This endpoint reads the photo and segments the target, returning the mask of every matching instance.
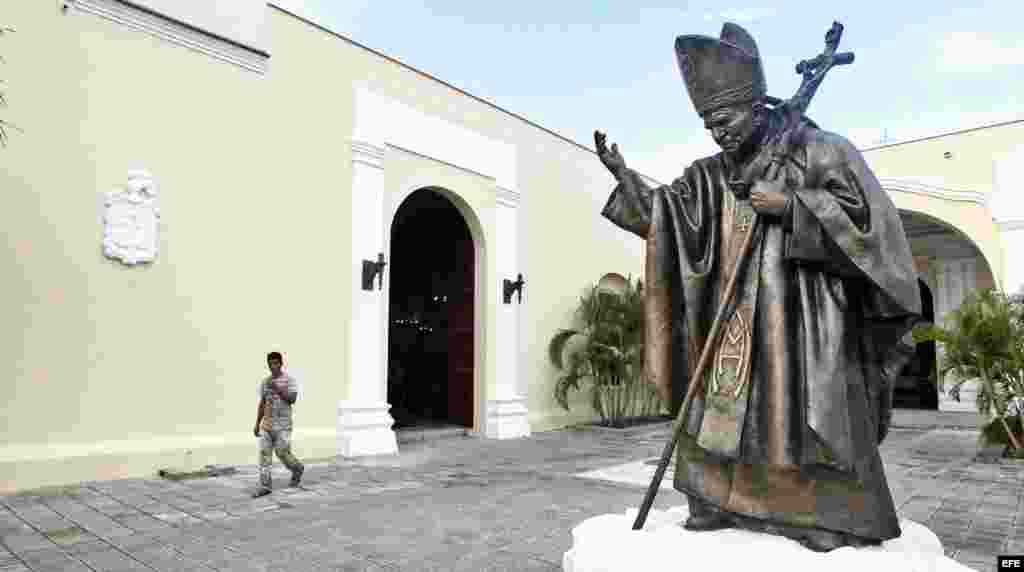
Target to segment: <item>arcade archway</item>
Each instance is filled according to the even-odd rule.
[[[911,249],[919,279],[921,293],[922,311],[926,320],[940,324],[949,312],[959,307],[968,293],[974,290],[995,287],[995,281],[985,257],[972,239],[961,231],[933,216],[915,211],[901,210],[900,215]],[[933,342],[917,343],[915,356],[904,368],[896,381],[894,391],[894,407],[937,410],[941,399],[935,387],[936,362],[941,349]]]

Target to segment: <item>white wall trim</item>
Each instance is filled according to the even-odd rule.
[[[494,181],[494,177],[486,174],[458,164],[446,161],[438,156],[421,151],[410,149],[397,144],[387,143],[387,147],[393,149],[409,154],[413,156],[428,159],[432,161],[440,163],[478,177]]]
[[[219,434],[199,434],[187,436],[157,436],[140,439],[125,439],[96,441],[81,443],[70,442],[19,444],[14,444],[0,447],[0,463],[10,463],[36,461],[54,461],[108,455],[127,455],[148,454],[240,446],[255,446],[256,442],[251,432],[238,432]],[[336,434],[334,428],[296,426],[293,433],[300,439],[333,439]]]
[[[521,197],[518,191],[497,187],[496,188],[496,199],[498,203],[504,206],[515,208],[517,208]]]
[[[889,192],[899,192],[958,202],[968,202],[984,206],[987,202],[987,195],[982,192],[958,190],[923,183],[913,178],[880,178],[879,182],[884,189]]]
[[[393,454],[397,452],[397,438],[393,429],[394,420],[389,412],[391,406],[383,401],[340,400],[338,404],[337,431],[337,454],[344,457],[355,457]]]
[[[386,355],[386,321],[380,317],[386,314],[385,291],[380,290],[376,280],[372,291],[362,291],[362,264],[364,260],[374,260],[384,249],[386,227],[381,226],[386,198],[384,163],[386,148],[375,139],[368,141],[353,138],[350,142],[352,167],[350,220],[352,277],[349,320],[344,325],[348,341],[345,351],[345,365],[348,371],[349,384],[347,398],[338,402],[337,441],[338,454],[347,457],[393,453],[397,451],[397,442],[392,427],[394,421],[389,412],[391,406],[386,403],[386,367],[382,368],[378,355]],[[389,267],[385,267],[384,278],[389,276]]]
[[[163,39],[258,73],[266,73],[269,55],[206,33],[201,32],[171,19],[160,16],[138,7],[115,0],[64,0],[64,7],[100,16],[131,28],[149,33]]]
[[[1011,231],[1024,230],[1024,220],[1017,219],[1011,220],[997,221],[997,226],[999,230],[1004,232]]]
[[[529,425],[529,414],[526,404],[526,397],[513,396],[505,399],[497,398],[487,400],[486,426],[484,432],[484,436],[495,439],[512,439],[530,436],[531,432]]]
[[[482,134],[437,116],[426,114],[394,99],[376,94],[368,85],[355,85],[355,123],[352,139],[392,146],[494,179],[500,188],[517,189],[517,151],[514,145]]]
[[[515,146],[414,108],[399,100],[377,93],[365,85],[355,85],[354,90],[353,162],[365,162],[387,172],[390,153],[380,154],[379,149],[399,151],[452,167],[489,181],[493,194],[480,201],[459,195],[459,190],[445,187],[445,191],[457,197],[454,201],[472,231],[476,249],[474,309],[474,433],[490,437],[507,438],[529,434],[525,401],[517,392],[518,381],[511,365],[520,359],[518,343],[497,343],[497,339],[507,335],[510,341],[518,340],[518,321],[512,316],[519,308],[500,307],[501,277],[520,266],[516,244],[518,191],[516,185],[518,153]],[[381,219],[366,227],[374,227],[374,236],[354,235],[354,251],[367,250],[371,243],[379,243],[389,257],[391,226],[395,213],[407,196],[419,188],[439,186],[439,182],[412,173],[410,179],[381,189]],[[350,371],[371,374],[353,377],[351,383],[377,395],[386,395],[388,305],[384,303],[376,313],[381,327],[363,328],[381,338],[380,351],[351,353]],[[390,297],[390,274],[386,268],[382,290],[376,292],[384,302]],[[353,195],[362,192],[354,178]]]
[[[355,140],[351,140],[352,161],[355,163],[362,163],[371,167],[379,168],[383,168],[383,163],[386,152],[386,148],[380,146],[373,143]]]

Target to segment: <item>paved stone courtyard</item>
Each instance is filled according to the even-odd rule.
[[[268,571],[557,571],[570,542],[570,529],[587,517],[639,506],[645,486],[582,477],[578,474],[657,457],[669,433],[668,423],[624,430],[575,428],[536,434],[527,439],[503,441],[457,438],[403,444],[399,455],[386,458],[309,463],[302,489],[287,489],[288,472],[275,470],[275,494],[259,499],[248,498],[257,483],[256,466],[243,467],[233,476],[175,482],[156,479],[90,483],[64,489],[0,497],[0,572]],[[887,471],[901,516],[926,524],[940,537],[948,555],[976,570],[995,570],[995,554],[1024,553],[1024,464],[974,463],[976,431],[935,428],[897,428],[882,447]],[[654,505],[660,510],[686,502],[676,491],[662,490]]]

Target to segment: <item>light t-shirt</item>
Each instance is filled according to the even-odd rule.
[[[272,378],[268,376],[259,383],[259,397],[264,400],[263,418],[261,424],[261,429],[268,430],[292,430],[292,405],[283,399],[271,388]],[[293,392],[297,395],[299,390],[297,381],[286,372],[282,371],[281,375],[278,380],[287,380],[289,394]]]

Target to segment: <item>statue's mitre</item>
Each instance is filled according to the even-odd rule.
[[[724,24],[719,38],[700,35],[688,35],[676,37],[675,48],[680,70],[691,100],[697,112],[702,114],[720,107],[751,101],[766,96],[766,83],[762,65],[756,44],[752,36],[740,26],[730,22]]]

